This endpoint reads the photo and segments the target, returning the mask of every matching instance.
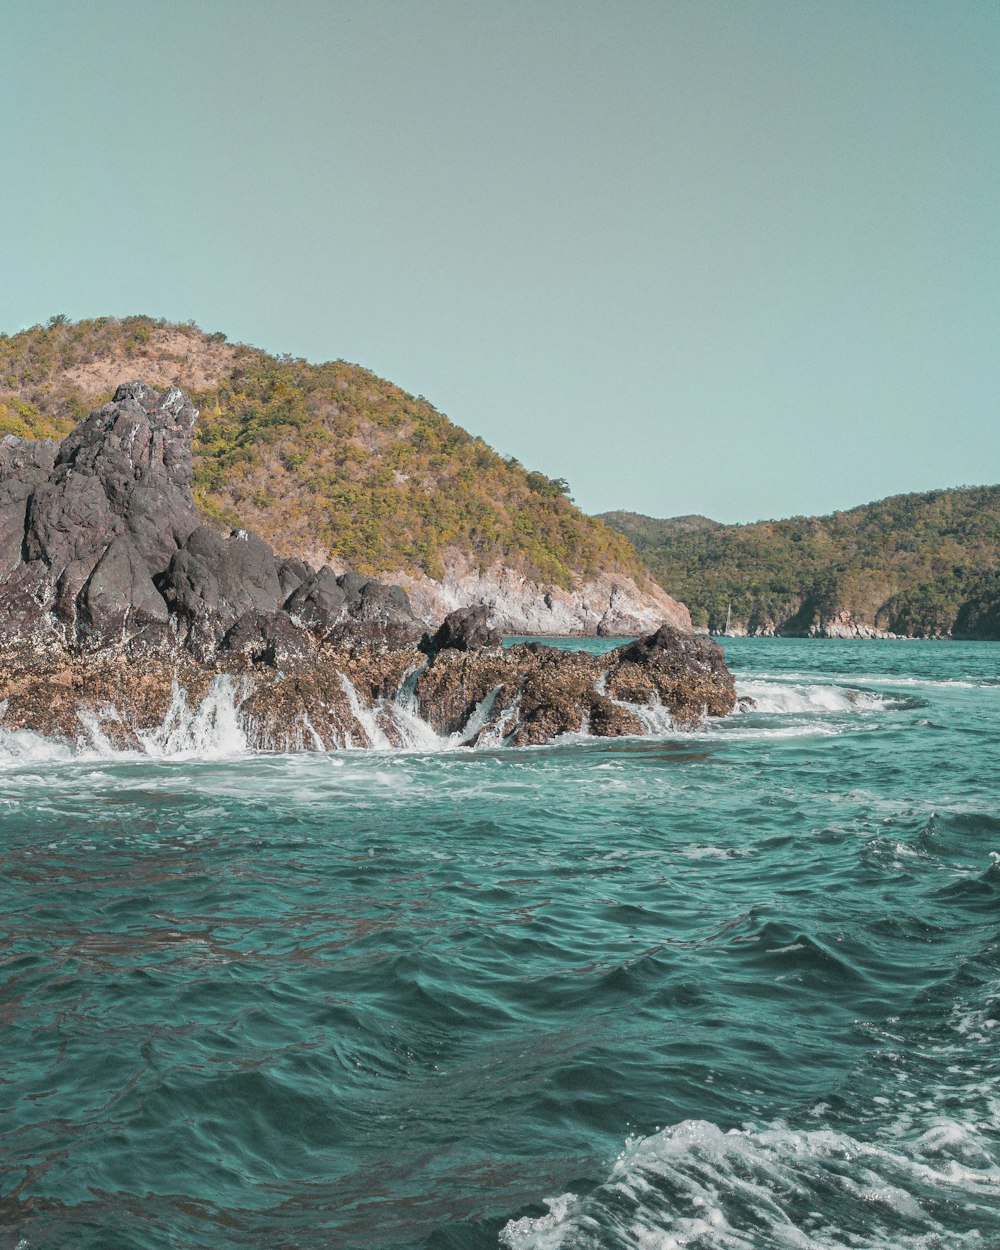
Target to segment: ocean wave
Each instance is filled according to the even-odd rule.
[[[997,1204],[1000,1199],[1000,1169],[988,1153],[970,1151],[975,1126],[940,1120],[912,1141],[868,1141],[833,1128],[794,1130],[780,1121],[762,1128],[723,1128],[704,1120],[687,1120],[651,1135],[629,1140],[604,1184],[587,1197],[566,1193],[547,1200],[548,1214],[512,1220],[502,1231],[500,1243],[509,1250],[794,1250],[843,1250],[850,1245],[882,1250],[953,1250],[966,1246],[983,1246],[983,1228],[997,1229]]]
[[[851,680],[865,686],[940,689],[982,689],[1000,684],[1000,678],[986,676],[977,679],[969,677],[953,678],[931,678],[901,674],[871,673],[850,673]],[[821,677],[817,672],[797,671],[781,672],[758,672],[757,679],[775,682],[814,683]]]
[[[899,705],[898,701],[879,693],[855,687],[821,683],[795,684],[759,678],[737,681],[737,696],[752,698],[756,706],[750,710],[765,714],[828,714],[877,712]]]

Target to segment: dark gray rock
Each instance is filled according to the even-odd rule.
[[[278,563],[277,569],[283,603],[312,574],[313,570],[301,560],[294,558],[286,558]]]
[[[140,382],[120,386],[112,402],[93,413],[68,435],[53,456],[48,443],[20,466],[11,463],[15,448],[0,458],[0,521],[5,535],[0,572],[11,584],[0,598],[0,611],[9,619],[16,618],[15,599],[24,610],[28,603],[19,592],[30,580],[32,597],[43,616],[48,612],[70,641],[79,629],[88,641],[120,639],[122,630],[162,620],[164,608],[156,606],[151,577],[166,568],[173,553],[199,524],[190,490],[192,433],[196,411],[180,390],[172,389],[160,395]],[[30,576],[19,573],[13,557],[18,546],[20,560],[33,567]],[[20,511],[22,536],[18,545],[14,531]],[[97,565],[106,560],[102,574],[92,582]],[[142,577],[136,559],[146,572]]]
[[[420,645],[422,650],[432,657],[442,650],[453,649],[466,652],[501,645],[502,638],[499,632],[488,624],[488,610],[484,604],[457,609],[448,614],[434,635],[425,634]]]
[[[319,637],[326,638],[340,621],[346,617],[348,598],[336,575],[328,565],[308,575],[285,601],[285,609],[293,618]],[[360,607],[360,595],[355,600],[356,607]]]
[[[159,643],[167,639],[169,614],[166,604],[154,586],[145,562],[129,537],[119,537],[112,541],[96,565],[79,598],[78,632],[82,640],[91,639],[100,644],[119,639],[123,641],[141,634],[151,641],[154,637]]]
[[[391,649],[416,646],[423,632],[421,624],[415,619],[407,595],[401,587],[388,585],[350,573],[337,580],[346,597],[347,615],[333,630],[329,636],[333,641],[350,648]]]
[[[28,502],[33,491],[47,479],[53,467],[58,444],[47,440],[28,440],[9,435],[0,438],[0,579],[7,577],[22,560],[24,544]]]
[[[70,646],[136,645],[186,649],[204,660],[224,649],[255,657],[290,657],[312,646],[309,635],[350,646],[403,647],[413,644],[420,633],[404,591],[351,572],[338,578],[328,566],[316,572],[297,559],[277,560],[268,544],[243,529],[226,536],[200,522],[191,492],[193,428],[197,413],[187,397],[174,387],[160,394],[139,381],[119,386],[112,402],[92,413],[59,445],[8,438],[0,441],[0,623],[11,637],[57,640]]]
[[[685,632],[665,623],[653,634],[641,638],[618,649],[615,653],[619,661],[646,664],[653,662],[667,669],[688,672],[727,672],[722,648],[708,637]]]
[[[161,395],[139,381],[118,387],[113,402],[92,413],[61,443],[47,493],[48,505],[41,515],[49,524],[58,526],[59,496],[75,478],[84,477],[95,479],[106,499],[109,511],[121,520],[152,575],[164,571],[173,553],[199,525],[190,488],[193,464],[192,437],[197,411],[181,390],[172,387]]]
[[[244,530],[233,531],[227,538],[207,525],[194,530],[182,548],[174,554],[166,571],[156,582],[170,612],[187,626],[187,636],[198,653],[206,653],[218,645],[231,627],[247,613],[274,614],[280,607],[281,590],[274,554],[266,543]]]
[[[281,610],[272,613],[248,612],[241,616],[227,632],[222,641],[222,650],[238,655],[253,663],[264,663],[277,668],[304,657],[309,653],[308,635],[292,621],[287,612]]]

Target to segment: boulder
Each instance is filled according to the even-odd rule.
[[[297,621],[319,637],[325,638],[346,615],[348,598],[336,575],[328,565],[317,571],[306,570],[306,575],[284,603],[285,610]]]
[[[423,632],[411,609],[406,593],[400,586],[388,586],[374,579],[366,579],[355,573],[348,573],[338,579],[338,585],[345,594],[347,614],[335,627],[329,636],[332,642],[353,650],[368,648],[383,650],[401,649],[416,645]]]
[[[419,648],[432,657],[442,650],[453,649],[461,651],[469,651],[501,646],[502,640],[500,633],[489,625],[489,612],[485,605],[460,608],[448,614],[434,635],[424,634]]]
[[[99,644],[142,634],[149,640],[166,641],[169,612],[166,604],[154,585],[146,564],[131,539],[123,536],[113,539],[98,562],[80,594],[78,628],[81,639],[92,639]]]
[[[686,633],[670,625],[663,625],[657,632],[610,652],[605,688],[608,695],[620,701],[641,704],[657,701],[679,722],[694,723],[706,715],[727,715],[735,704],[735,685],[726,665],[722,648],[706,636]]]

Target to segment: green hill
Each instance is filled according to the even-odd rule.
[[[157,387],[175,383],[187,389],[201,411],[196,432],[195,493],[201,509],[225,523],[239,522],[257,531],[281,554],[336,561],[369,574],[393,570],[439,578],[449,553],[458,551],[484,568],[499,560],[534,580],[568,586],[577,578],[618,571],[647,579],[630,543],[598,520],[586,516],[566,497],[567,485],[496,454],[482,439],[470,436],[420,396],[415,397],[358,366],[339,361],[316,365],[227,342],[224,335],[138,316],[69,322],[63,317],[10,336],[0,335],[0,432],[30,437],[61,437],[85,414],[108,399],[118,382],[138,377]]]
[[[604,513],[607,523],[631,539],[653,575],[687,603],[695,625],[722,631],[731,603],[732,627],[752,633],[833,634],[884,632],[913,636],[1000,637],[1000,485],[905,494],[824,517],[805,517],[732,526],[690,517],[661,520],[626,512]]]

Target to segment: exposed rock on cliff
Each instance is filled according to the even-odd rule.
[[[81,728],[119,746],[147,745],[184,711],[213,697],[227,702],[250,744],[278,748],[401,745],[414,728],[464,743],[539,744],[567,731],[609,736],[641,732],[649,711],[667,712],[680,725],[733,709],[733,684],[716,645],[667,625],[646,639],[600,656],[529,645],[503,650],[486,605],[454,610],[433,636],[423,635],[403,590],[362,576],[277,558],[268,543],[242,529],[225,534],[200,523],[190,491],[193,407],[183,392],[130,383],[72,432],[60,446],[6,439],[0,447],[0,617],[9,636],[0,669],[5,726],[74,738]]]
[[[504,634],[626,636],[645,633],[665,621],[684,631],[692,628],[687,608],[655,584],[623,572],[596,574],[567,589],[534,580],[499,561],[484,571],[461,552],[454,549],[444,554],[444,576],[439,580],[398,571],[383,572],[382,578],[404,585],[417,616],[428,621],[438,620],[453,610],[479,604],[486,605],[490,624]]]

